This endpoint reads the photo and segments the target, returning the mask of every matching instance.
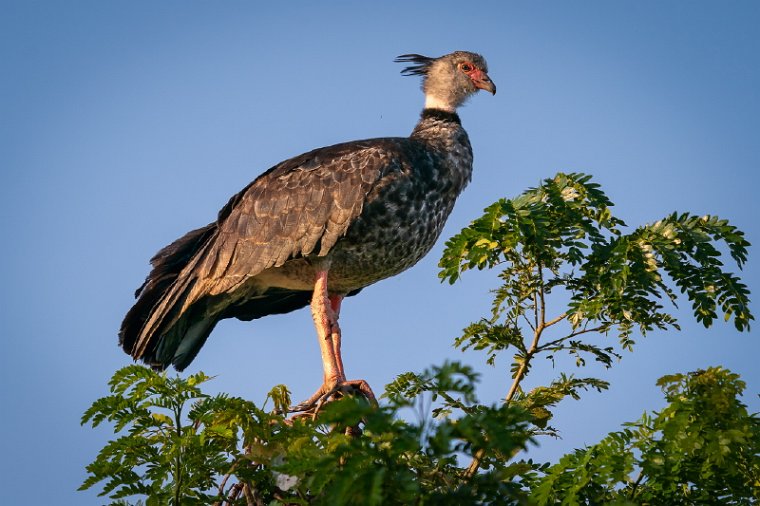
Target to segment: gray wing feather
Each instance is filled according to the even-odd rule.
[[[347,231],[352,221],[361,213],[367,196],[381,177],[395,169],[379,147],[366,147],[361,150],[353,150],[330,157],[329,152],[295,165],[285,162],[260,178],[233,199],[235,203],[224,220],[219,222],[219,230],[197,268],[187,274],[199,280],[184,304],[185,308],[205,296],[227,293],[265,269],[281,266],[289,259],[315,254],[323,257]]]
[[[214,305],[221,310],[226,306],[217,296],[228,296],[234,302],[234,292],[242,283],[269,268],[280,266],[290,259],[314,254],[325,256],[360,214],[368,197],[376,194],[372,188],[383,185],[383,178],[402,169],[396,155],[405,148],[408,140],[398,138],[356,142],[323,148],[283,162],[263,174],[230,200],[220,212],[215,231],[180,272],[172,285],[154,308],[141,330],[133,351],[133,356],[141,356],[153,341],[177,323],[194,303],[210,296],[217,301]]]

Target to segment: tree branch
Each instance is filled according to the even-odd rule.
[[[238,460],[233,463],[233,464],[228,472],[224,477],[221,482],[218,489],[220,497],[225,497],[224,489],[229,479],[232,475],[240,461]],[[225,502],[223,501],[214,503],[214,506],[220,506]]]
[[[588,329],[583,329],[572,333],[568,335],[563,337],[546,343],[538,347],[537,351],[544,351],[565,341],[569,339],[585,333],[596,332],[602,331],[604,329],[604,325],[600,325],[600,326]]]
[[[174,504],[177,505],[181,504],[183,482],[182,459],[182,453],[181,448],[177,450],[175,461],[176,471],[174,489]],[[182,405],[178,404],[174,410],[176,431],[178,438],[177,444],[180,445],[182,438]]]
[[[527,316],[523,313],[522,316],[525,320],[525,321],[530,328],[531,330],[535,332],[535,328],[536,328],[534,325]]]
[[[631,489],[631,491],[629,497],[632,501],[633,500],[636,494],[637,489],[644,477],[644,471],[645,470],[641,469],[639,474]]]
[[[507,405],[512,401],[526,373],[532,358],[539,349],[538,345],[543,331],[547,326],[545,318],[546,310],[542,265],[539,261],[537,264],[537,274],[539,282],[539,287],[533,296],[535,306],[534,311],[536,325],[533,338],[530,347],[527,351],[523,360],[518,369],[505,399]],[[465,473],[465,477],[468,479],[475,475],[487,451],[483,448],[479,448],[473,456],[473,459]],[[559,317],[550,322],[551,326],[561,320]],[[562,317],[567,316],[564,313]]]
[[[565,312],[560,315],[545,324],[544,327],[549,327],[563,320],[567,317],[568,314],[569,313]]]

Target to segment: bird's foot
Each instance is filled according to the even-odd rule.
[[[297,405],[290,408],[288,412],[295,413],[292,418],[298,418],[308,416],[314,417],[326,403],[333,401],[348,395],[354,395],[359,394],[366,398],[368,402],[373,405],[377,405],[376,398],[368,383],[364,380],[342,380],[332,384],[326,383],[321,386],[309,399]]]

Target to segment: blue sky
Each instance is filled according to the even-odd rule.
[[[616,204],[616,213],[632,226],[653,221],[675,210],[719,214],[745,231],[751,243],[760,243],[760,209],[756,196],[760,158],[760,6],[754,2],[480,2],[288,3],[286,8],[248,2],[29,2],[0,0],[0,154],[3,230],[0,379],[3,406],[0,503],[100,504],[94,493],[76,493],[87,465],[111,433],[79,427],[81,412],[106,391],[106,379],[129,360],[116,345],[118,326],[147,270],[151,254],[188,230],[208,223],[230,196],[274,163],[318,146],[359,138],[408,135],[423,104],[417,78],[401,77],[394,56],[414,52],[436,56],[461,48],[484,54],[499,93],[477,95],[460,113],[475,150],[475,177],[455,208],[443,236],[451,236],[497,198],[513,196],[560,170],[592,173]],[[490,369],[479,354],[457,352],[450,344],[464,326],[486,313],[496,273],[468,273],[457,286],[440,285],[436,275],[441,243],[417,267],[345,301],[342,317],[345,362],[349,377],[364,377],[378,392],[397,374],[455,358],[476,366],[483,374],[482,399],[496,402],[508,389],[506,358]],[[685,302],[678,311],[684,331],[651,334],[610,371],[595,371],[613,384],[610,391],[563,403],[554,421],[565,439],[544,441],[535,457],[547,459],[588,443],[662,403],[654,381],[664,374],[723,364],[741,374],[748,384],[747,404],[760,411],[760,347],[755,330],[742,335],[720,322],[708,332],[692,322]],[[308,397],[321,381],[319,353],[307,310],[248,323],[221,323],[189,370],[218,375],[211,387],[260,402],[273,384],[287,383],[297,399]],[[752,290],[760,290],[758,260],[753,247],[743,277]],[[546,383],[560,371],[540,363],[526,386]]]

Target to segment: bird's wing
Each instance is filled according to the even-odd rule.
[[[313,151],[282,163],[261,176],[233,198],[220,212],[218,223],[218,233],[204,253],[203,258],[194,269],[193,275],[204,281],[197,286],[202,292],[198,296],[229,293],[246,280],[268,268],[280,266],[290,259],[315,254],[322,257],[327,254],[339,238],[345,234],[353,220],[360,214],[368,196],[374,187],[401,174],[402,166],[394,148],[403,139],[386,139],[342,144]],[[191,296],[189,302],[197,301],[197,296]]]
[[[408,171],[409,164],[403,161],[409,139],[377,139],[342,144],[319,149],[281,163],[264,173],[231,199],[220,212],[212,234],[206,235],[203,243],[193,248],[194,252],[144,318],[136,338],[124,339],[133,344],[132,356],[141,357],[171,328],[172,342],[184,335],[183,325],[173,329],[195,303],[205,298],[212,298],[220,313],[235,299],[223,296],[230,295],[243,283],[265,269],[282,265],[289,259],[314,254],[321,256],[326,255],[359,214],[370,196]]]
[[[123,330],[122,338],[135,358],[151,358],[146,355],[163,354],[161,342],[169,349],[177,346],[189,324],[184,317],[194,303],[204,299],[213,300],[222,315],[226,304],[235,303],[233,293],[244,282],[268,268],[280,266],[290,259],[314,254],[320,256],[326,255],[363,209],[367,199],[408,171],[409,164],[404,161],[408,138],[360,141],[321,148],[280,163],[264,173],[231,199],[220,212],[216,223],[204,228],[203,241],[188,249],[183,241],[181,249],[193,252],[182,268],[172,267],[171,285],[162,288],[138,323],[133,325],[136,335]],[[159,268],[153,268],[159,275],[164,271]],[[201,329],[206,335],[213,325],[207,329]]]

